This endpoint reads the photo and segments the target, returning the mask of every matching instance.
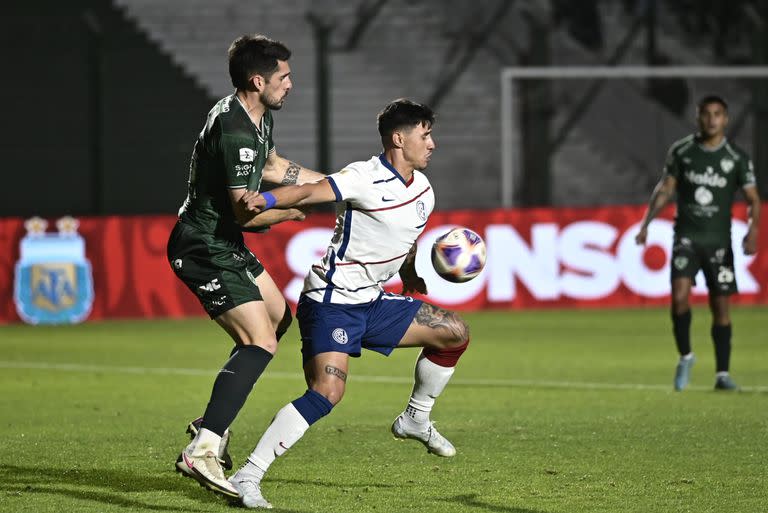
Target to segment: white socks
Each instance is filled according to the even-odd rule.
[[[201,428],[195,437],[186,448],[185,451],[189,456],[199,456],[203,455],[209,450],[218,456],[219,448],[221,441],[221,437],[215,433],[205,428]]]
[[[309,425],[293,404],[289,403],[278,412],[270,425],[262,436],[246,463],[239,471],[253,476],[260,480],[275,459],[283,454],[302,437],[309,427]]]
[[[454,372],[455,367],[443,367],[432,362],[421,353],[417,361],[414,374],[415,382],[405,415],[406,421],[410,419],[415,424],[422,424],[429,421],[430,413],[437,397],[441,394]]]

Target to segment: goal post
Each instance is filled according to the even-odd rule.
[[[768,66],[628,66],[565,66],[563,67],[506,67],[501,69],[501,120],[501,163],[500,186],[502,207],[506,208],[515,206],[515,193],[521,166],[519,162],[522,140],[519,120],[520,110],[517,104],[518,81],[542,79],[557,80],[580,79],[628,79],[675,78],[744,79],[768,79]]]

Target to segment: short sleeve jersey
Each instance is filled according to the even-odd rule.
[[[179,212],[180,219],[216,239],[235,242],[242,241],[241,227],[236,223],[228,190],[242,188],[258,192],[261,182],[263,169],[270,153],[275,151],[272,139],[273,121],[270,110],[265,112],[259,125],[253,123],[237,96],[233,94],[220,100],[209,112],[206,123],[195,144],[190,163],[187,197]]]
[[[709,149],[700,145],[693,134],[674,143],[670,148],[664,168],[664,176],[671,176],[677,179],[677,208],[675,222],[675,236],[686,237],[699,244],[707,246],[730,246],[731,212],[735,192],[739,189],[756,185],[752,161],[745,152],[725,139],[718,148]]]
[[[417,169],[407,183],[396,169],[382,155],[366,161],[352,163],[328,178],[338,203],[335,230],[324,257],[311,268],[305,280],[303,294],[316,301],[344,304],[359,304],[375,300],[383,292],[382,284],[398,272],[415,241],[422,232],[434,207],[434,193],[426,176]]]

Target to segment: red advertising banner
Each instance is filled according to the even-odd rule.
[[[428,284],[430,302],[457,310],[558,307],[594,307],[668,304],[669,298],[669,254],[672,237],[671,208],[651,224],[647,247],[636,246],[634,239],[644,206],[614,206],[599,208],[558,208],[470,210],[433,213],[420,241],[417,268]],[[92,270],[94,295],[89,319],[176,317],[205,315],[193,294],[175,277],[166,259],[166,241],[176,219],[172,216],[112,216],[81,218],[78,232],[85,241],[85,254]],[[291,302],[297,301],[305,275],[311,264],[324,254],[335,222],[331,214],[312,214],[302,223],[290,222],[277,225],[265,234],[246,234],[247,243]],[[483,274],[468,283],[456,284],[442,280],[432,269],[429,259],[431,244],[438,236],[454,226],[467,226],[485,238],[489,258]],[[740,292],[733,302],[744,304],[768,304],[768,223],[763,223],[760,236],[763,250],[747,258],[741,249],[741,240],[746,232],[746,207],[741,204],[735,206],[732,232],[737,280]],[[14,282],[19,266],[21,241],[27,234],[23,219],[0,219],[0,323],[20,321],[14,297]],[[702,278],[694,290],[694,302],[707,300]],[[400,292],[396,278],[387,284],[387,290]]]

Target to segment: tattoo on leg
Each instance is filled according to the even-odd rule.
[[[298,177],[300,170],[300,166],[293,162],[289,162],[287,169],[281,182],[282,185],[292,185],[298,183]]]
[[[337,377],[343,381],[346,382],[347,376],[347,374],[341,370],[335,367],[328,365],[326,365],[325,370],[326,373]]]
[[[450,335],[458,340],[463,341],[469,339],[469,333],[468,326],[454,312],[445,310],[434,306],[427,303],[423,303],[417,312],[413,321],[414,323],[436,329],[446,330]]]

